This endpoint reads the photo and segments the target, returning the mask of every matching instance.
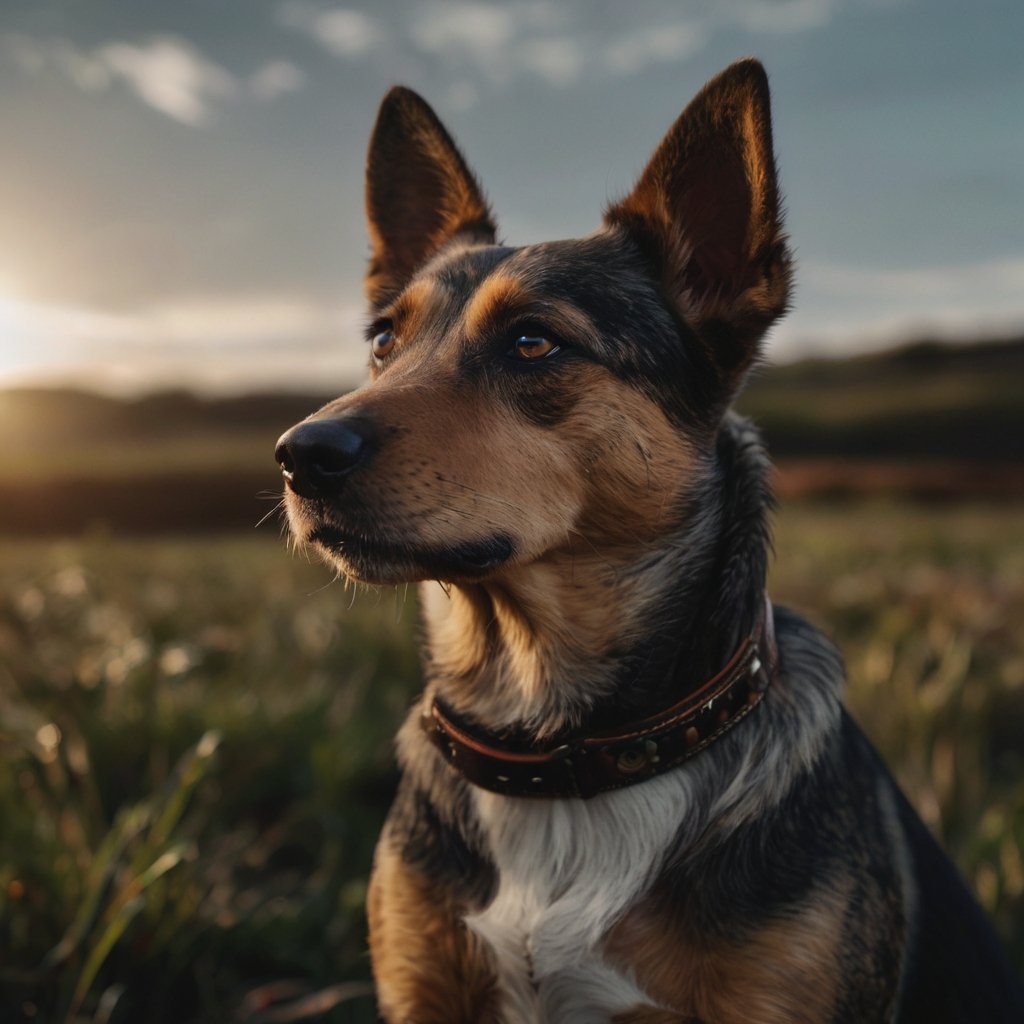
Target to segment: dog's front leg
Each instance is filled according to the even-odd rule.
[[[489,951],[481,939],[469,930],[462,919],[463,908],[445,883],[429,876],[406,861],[386,829],[378,845],[368,896],[370,942],[380,1015],[389,1024],[499,1024],[497,981]]]

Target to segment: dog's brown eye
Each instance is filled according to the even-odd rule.
[[[372,352],[375,358],[381,359],[388,355],[394,347],[396,340],[394,332],[390,330],[386,330],[380,332],[373,337],[371,344]]]
[[[550,356],[559,351],[559,346],[548,338],[523,336],[517,339],[512,347],[511,354],[519,359],[528,360],[537,360]]]

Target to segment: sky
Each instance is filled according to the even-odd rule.
[[[859,352],[911,338],[1010,334],[1024,329],[1024,5],[1018,0],[537,0],[480,3],[291,0],[0,0],[0,384],[69,383],[121,394],[184,386],[217,393],[273,388],[333,390],[362,379],[365,356],[361,278],[367,254],[362,202],[365,150],[379,98],[396,81],[413,87],[433,104],[482,180],[507,243],[586,235],[599,225],[602,207],[628,191],[661,136],[702,83],[741,55],[760,56],[771,79],[776,149],[798,274],[794,311],[770,334],[768,356],[775,360]]]

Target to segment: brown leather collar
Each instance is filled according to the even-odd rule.
[[[450,765],[475,786],[510,796],[556,798],[577,797],[587,799],[603,792],[635,784],[665,772],[692,758],[737,724],[761,701],[777,670],[778,659],[771,602],[765,594],[764,609],[754,630],[748,635],[723,669],[685,698],[657,715],[624,726],[617,733],[575,738],[549,751],[514,752],[500,747],[500,737],[483,734],[481,739],[454,723],[435,698],[421,722],[425,732]]]

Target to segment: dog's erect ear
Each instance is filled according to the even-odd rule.
[[[459,234],[473,241],[489,243],[495,240],[495,226],[478,184],[450,136],[428,104],[412,90],[396,86],[387,93],[381,105],[369,147],[366,176],[366,204],[369,232],[373,250],[366,278],[366,291],[371,303],[378,308],[400,291],[417,267],[447,242]]]
[[[692,324],[729,386],[735,389],[756,354],[758,341],[770,324],[786,311],[791,267],[782,230],[772,144],[767,76],[759,62],[749,59],[734,64],[709,82],[682,113],[653,155],[632,193],[606,213],[606,222],[626,231],[652,259],[667,295],[686,322]]]

